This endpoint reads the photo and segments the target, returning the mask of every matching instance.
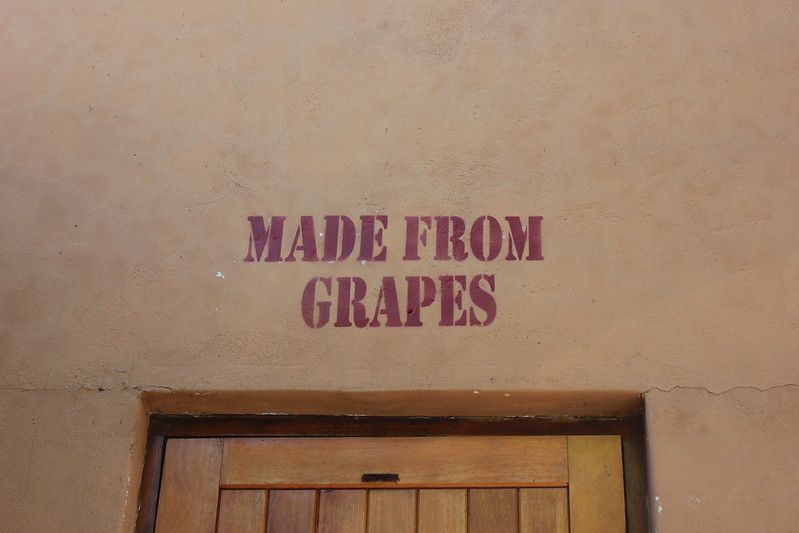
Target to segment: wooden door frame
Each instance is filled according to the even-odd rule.
[[[621,435],[624,471],[627,526],[628,533],[643,533],[648,531],[646,463],[643,413],[636,413],[625,417],[539,417],[517,416],[508,417],[372,416],[326,415],[213,415],[194,416],[178,415],[150,415],[145,459],[143,469],[136,529],[138,533],[154,533],[158,499],[166,442],[170,438],[247,437],[329,437],[333,436],[390,437],[461,435]]]

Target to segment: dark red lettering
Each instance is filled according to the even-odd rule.
[[[435,283],[432,278],[424,276],[411,276],[405,278],[407,283],[407,312],[405,326],[418,327],[422,326],[421,315],[421,309],[430,305],[435,301],[436,287]]]
[[[439,326],[459,326],[466,325],[467,321],[467,314],[463,307],[463,292],[466,287],[466,277],[462,275],[454,276],[440,276],[439,279],[441,283],[441,314]],[[461,311],[460,316],[456,319],[453,317],[456,310]],[[456,288],[456,283],[461,286]]]
[[[303,292],[301,303],[302,316],[306,324],[312,328],[321,328],[329,322],[331,302],[327,301],[316,302],[316,288],[317,282],[321,282],[326,291],[327,295],[330,296],[332,288],[331,284],[332,280],[328,277],[314,277],[307,283]],[[319,310],[318,318],[314,322],[314,305],[315,303]]]
[[[395,327],[402,326],[400,315],[397,293],[394,277],[383,277],[381,286],[379,290],[374,316],[370,326],[379,328],[380,324],[379,318],[381,314],[385,314],[387,319],[385,325],[388,327]]]
[[[324,250],[323,261],[341,261],[347,259],[353,251],[355,243],[355,226],[353,222],[349,217],[342,215],[329,215],[324,217],[325,221]],[[341,236],[341,250],[337,257],[339,249],[339,220],[342,226]]]
[[[504,218],[508,221],[510,229],[509,242],[509,250],[505,260],[516,260],[517,258],[514,254],[514,246],[515,246],[519,261],[523,257],[526,244],[529,244],[528,256],[525,259],[529,261],[538,260],[543,260],[542,251],[541,225],[543,216],[532,216],[528,217],[528,223],[526,228],[523,228],[519,217],[515,216],[508,216]]]
[[[357,260],[364,261],[385,261],[387,256],[387,250],[383,243],[383,230],[388,228],[388,219],[387,215],[361,215],[361,239],[360,254]],[[376,222],[382,223],[382,228],[375,230]],[[375,244],[382,249],[375,255]]]
[[[470,233],[470,244],[472,253],[478,260],[485,261],[492,261],[500,254],[502,246],[502,229],[500,224],[497,219],[491,216],[481,216],[476,219],[472,225]],[[484,237],[484,226],[487,219],[488,223],[489,239],[488,254],[485,254]]]
[[[251,229],[247,255],[244,259],[245,262],[261,261],[264,249],[267,243],[269,244],[265,261],[270,262],[276,262],[281,261],[281,251],[283,232],[283,224],[286,217],[280,216],[274,216],[271,218],[270,225],[266,226],[262,216],[249,216],[248,219]],[[253,247],[255,251],[255,257],[253,257]]]
[[[365,281],[359,277],[338,277],[337,314],[337,318],[334,327],[349,327],[353,325],[359,328],[367,326],[368,320],[364,304],[362,303],[367,293],[367,287]],[[350,322],[350,308],[353,312],[353,322]],[[354,288],[352,296],[350,290],[351,284]]]
[[[496,302],[493,293],[495,289],[495,279],[494,275],[477,275],[470,281],[469,292],[471,301],[487,315],[483,320],[479,320],[474,310],[474,307],[470,308],[470,314],[469,325],[480,325],[487,326],[492,323],[496,316]],[[482,280],[486,281],[491,292],[486,291],[480,284]]]
[[[462,239],[465,232],[465,223],[462,218],[455,216],[436,216],[436,251],[435,260],[449,260],[453,258],[457,261],[463,261],[469,256],[465,249],[465,244]],[[452,232],[450,235],[449,224],[450,220],[452,223]],[[452,258],[449,253],[450,243],[452,246]]]
[[[286,263],[295,261],[294,255],[296,251],[303,251],[303,262],[310,262],[317,261],[316,240],[314,226],[313,217],[309,216],[300,216],[300,223],[298,227],[289,253],[285,259]],[[298,245],[299,240],[302,239],[302,244]]]
[[[432,219],[428,216],[405,216],[406,224],[405,254],[402,260],[420,260],[419,251],[419,243],[426,247],[427,243],[427,232],[431,227]],[[427,227],[420,230],[420,221],[424,223]]]

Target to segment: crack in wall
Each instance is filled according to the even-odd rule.
[[[642,393],[644,397],[651,392],[657,391],[665,393],[669,393],[678,390],[692,390],[701,391],[716,396],[720,396],[732,392],[740,390],[752,390],[764,393],[777,389],[786,388],[799,387],[799,384],[789,383],[784,383],[770,386],[763,388],[752,385],[738,385],[719,391],[715,391],[703,386],[677,385],[668,388],[654,387],[648,389]]]

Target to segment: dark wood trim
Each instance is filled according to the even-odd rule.
[[[622,447],[625,489],[625,504],[627,528],[627,533],[644,533],[649,531],[649,518],[647,493],[648,489],[646,460],[646,439],[642,415],[632,426],[630,433],[622,435]]]
[[[162,433],[152,430],[154,426],[150,425],[147,441],[139,497],[138,513],[136,527],[136,533],[154,532],[156,515],[166,440],[166,436]]]
[[[550,417],[401,417],[379,416],[254,415],[216,416],[151,415],[149,419],[148,439],[139,500],[139,510],[136,531],[140,533],[154,533],[157,505],[166,440],[170,438],[236,437],[369,436],[500,435],[576,435],[609,434],[621,435],[624,460],[628,523],[628,533],[642,533],[647,531],[645,447],[642,414],[637,414],[625,417],[595,418]]]

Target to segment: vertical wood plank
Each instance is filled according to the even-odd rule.
[[[425,489],[418,492],[418,533],[466,533],[466,489]]]
[[[267,533],[313,533],[316,519],[316,490],[270,490],[268,494],[268,506]]]
[[[364,533],[366,529],[366,500],[367,496],[365,490],[321,490],[319,496],[319,508],[318,533]]]
[[[266,508],[267,494],[265,490],[231,490],[225,489],[220,492],[220,504],[217,528],[217,533],[263,533],[266,522]]]
[[[395,489],[393,490],[370,490],[368,494],[368,533],[414,533],[416,528],[416,490],[401,490]]]
[[[624,471],[626,517],[628,533],[645,533],[649,532],[646,497],[647,491],[647,483],[646,462],[644,444],[645,439],[642,435],[622,436],[622,448]]]
[[[520,533],[569,533],[568,502],[568,490],[564,488],[537,488],[533,489],[521,489],[519,498],[520,504]]]
[[[571,533],[625,533],[625,507],[621,441],[619,436],[569,436],[568,441],[569,485],[569,510]]]
[[[156,532],[161,533],[189,532],[196,533],[211,533],[215,530],[219,490],[219,484],[222,456],[222,439],[184,439],[172,438],[167,440],[156,521]]]
[[[469,489],[468,514],[469,533],[518,533],[518,489]]]

